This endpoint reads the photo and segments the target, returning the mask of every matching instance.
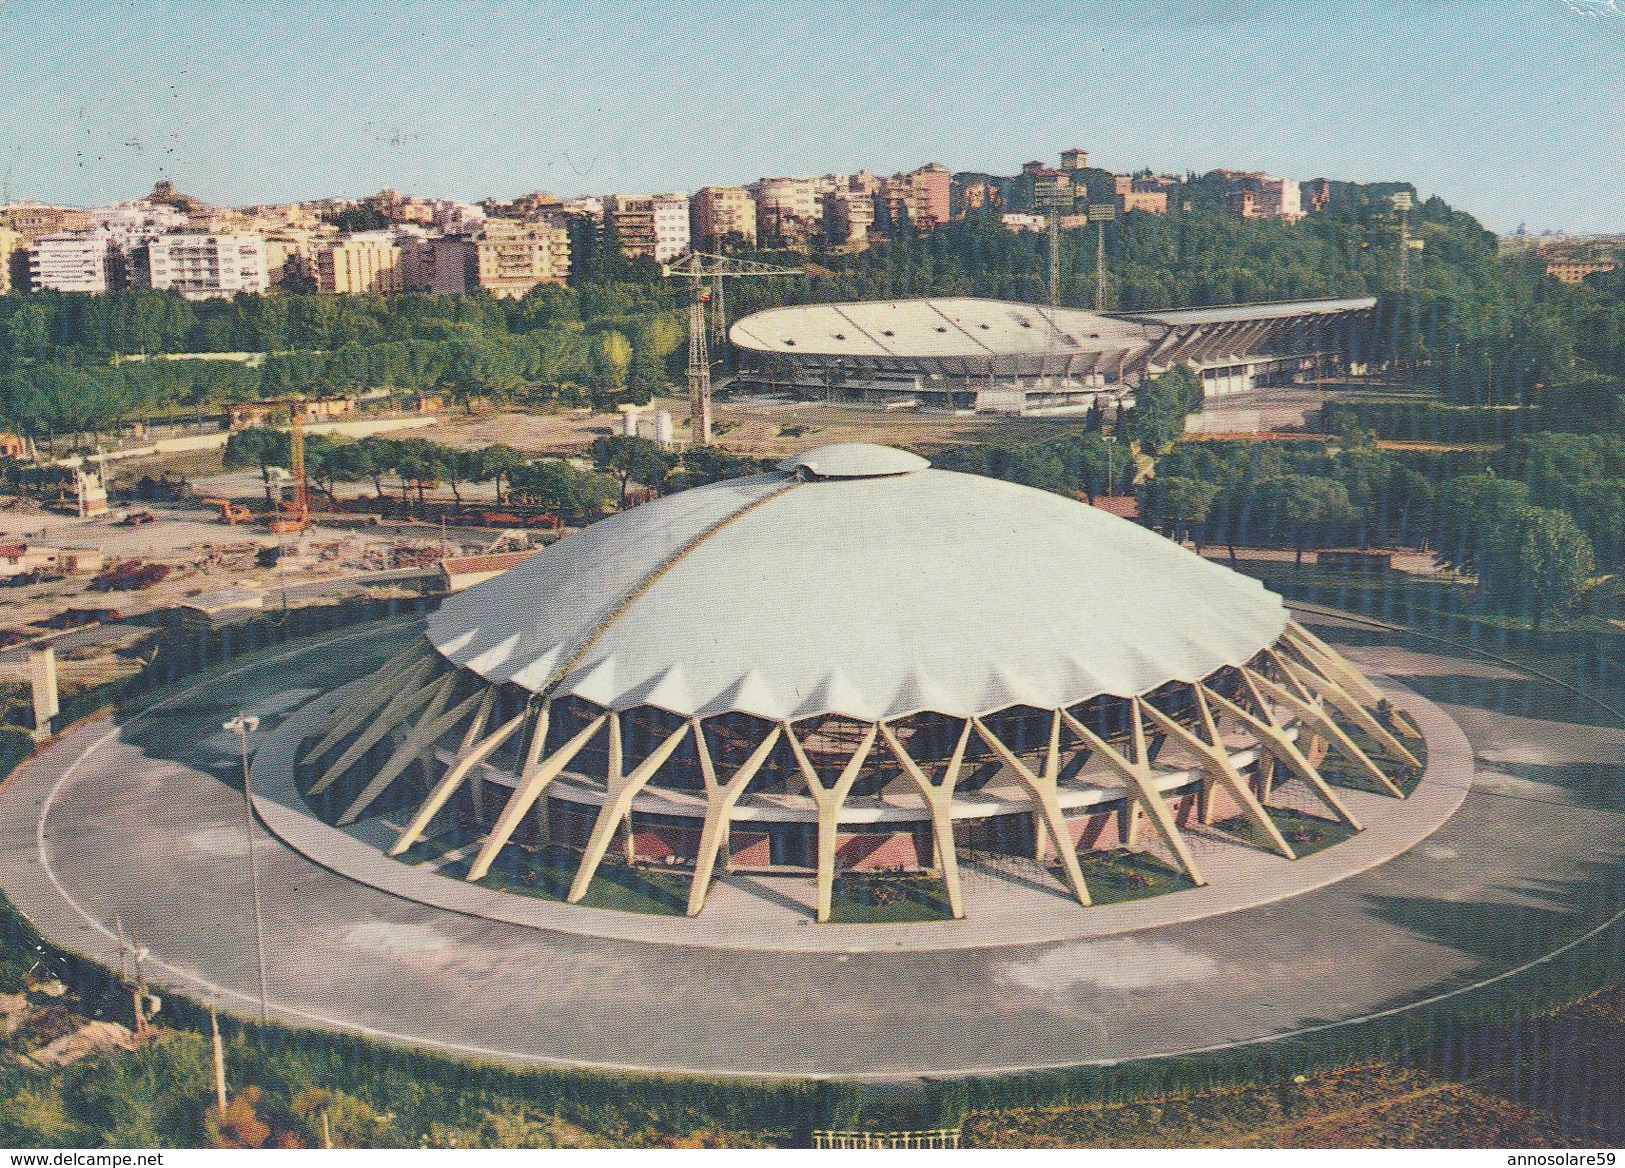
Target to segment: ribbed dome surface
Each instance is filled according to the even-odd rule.
[[[623,709],[649,704],[686,716],[742,711],[777,720],[837,713],[868,721],[928,710],[956,716],[982,715],[1017,704],[1054,709],[1104,693],[1126,697],[1244,662],[1281,635],[1288,617],[1281,600],[1260,585],[1129,522],[1060,496],[978,476],[928,469],[909,473],[796,482],[786,474],[763,475],[685,491],[610,517],[534,555],[508,573],[448,599],[429,622],[429,638],[445,656],[489,679]]]

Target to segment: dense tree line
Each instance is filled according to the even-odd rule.
[[[598,438],[590,451],[596,469],[584,469],[565,459],[534,459],[500,442],[480,448],[458,448],[420,437],[389,439],[373,435],[357,440],[310,433],[304,437],[306,476],[315,491],[335,504],[338,484],[370,483],[378,499],[386,497],[386,480],[392,478],[403,503],[426,507],[428,489],[444,484],[460,507],[464,502],[463,487],[492,482],[498,505],[523,504],[542,508],[571,523],[589,522],[618,505],[625,507],[632,484],[660,495],[761,470],[765,463],[707,447],[669,452],[650,440],[619,436]],[[290,466],[291,440],[287,430],[257,427],[236,431],[229,437],[222,461],[228,469],[255,469],[261,474],[267,507],[273,506],[276,471]]]
[[[1518,438],[1474,468],[1408,452],[1381,450],[1369,432],[1354,431],[1337,443],[1227,440],[1178,441],[1153,460],[1142,442],[1112,444],[1095,431],[1025,445],[958,447],[936,457],[936,464],[1086,498],[1133,489],[1145,524],[1173,538],[1229,547],[1291,548],[1298,563],[1311,548],[1345,546],[1428,549],[1442,565],[1476,575],[1484,600],[1539,622],[1570,607],[1596,572],[1625,570],[1625,436],[1545,433]]]

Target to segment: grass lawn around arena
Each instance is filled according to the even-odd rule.
[[[1337,716],[1335,720],[1361,751],[1408,796],[1415,790],[1425,770],[1427,759],[1426,741],[1421,737],[1410,737],[1402,726],[1394,726],[1394,719],[1401,718],[1414,730],[1414,723],[1404,714],[1397,711],[1389,721],[1396,738],[1409,749],[1423,766],[1416,768],[1390,757],[1377,741],[1351,722]],[[1372,778],[1333,747],[1317,769],[1326,780],[1335,785],[1375,793],[1387,793]]]
[[[581,902],[583,906],[658,915],[682,915],[686,913],[691,873],[683,869],[666,870],[652,865],[629,865],[619,857],[606,855]],[[508,845],[478,885],[498,890],[555,901],[565,901],[580,860],[580,852],[559,845],[545,844],[528,847]],[[411,866],[430,865],[447,878],[462,879],[473,861],[483,833],[457,827],[438,836],[421,840],[399,858]],[[442,863],[443,858],[461,852],[467,853]]]
[[[945,885],[940,877],[920,874],[894,874],[849,872],[840,874],[835,879],[831,904],[831,921],[835,923],[901,923],[952,919]]]
[[[1079,855],[1080,864],[1091,899],[1097,905],[1119,903],[1197,887],[1188,877],[1149,853],[1122,849],[1106,852],[1090,852]]]
[[[1296,855],[1301,858],[1345,841],[1357,833],[1343,822],[1283,807],[1268,806],[1266,810]],[[1225,830],[1229,830],[1228,824],[1220,824]]]

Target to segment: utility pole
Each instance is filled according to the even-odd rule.
[[[215,1006],[211,1003],[209,1008],[211,1024],[215,1084],[218,1108],[223,1115],[227,1105],[227,1097],[223,1045]]]
[[[266,961],[261,899],[256,862],[254,819],[251,794],[248,737],[258,729],[259,717],[240,714],[222,724],[222,728],[238,735],[240,740],[242,769],[245,827],[253,913],[257,945],[259,988],[262,1025],[269,1025]]]
[[[662,265],[663,275],[669,278],[688,277],[691,291],[687,380],[691,407],[691,440],[694,445],[710,445],[712,433],[710,360],[706,337],[708,326],[706,306],[712,302],[714,287],[718,304],[713,306],[713,318],[719,322],[718,329],[725,323],[720,306],[721,281],[725,278],[761,277],[803,274],[801,269],[787,268],[712,253],[690,252],[673,262]]]

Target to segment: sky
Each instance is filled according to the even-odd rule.
[[[935,160],[955,169],[1008,173],[1077,145],[1108,170],[1260,169],[1283,177],[1412,182],[1500,230],[1625,231],[1625,0],[1009,0],[985,4],[903,0],[752,0],[373,3],[0,0],[0,177],[11,197],[89,206],[144,194],[159,177],[209,202],[238,205],[394,190],[453,198],[681,190],[778,174],[905,170]]]

